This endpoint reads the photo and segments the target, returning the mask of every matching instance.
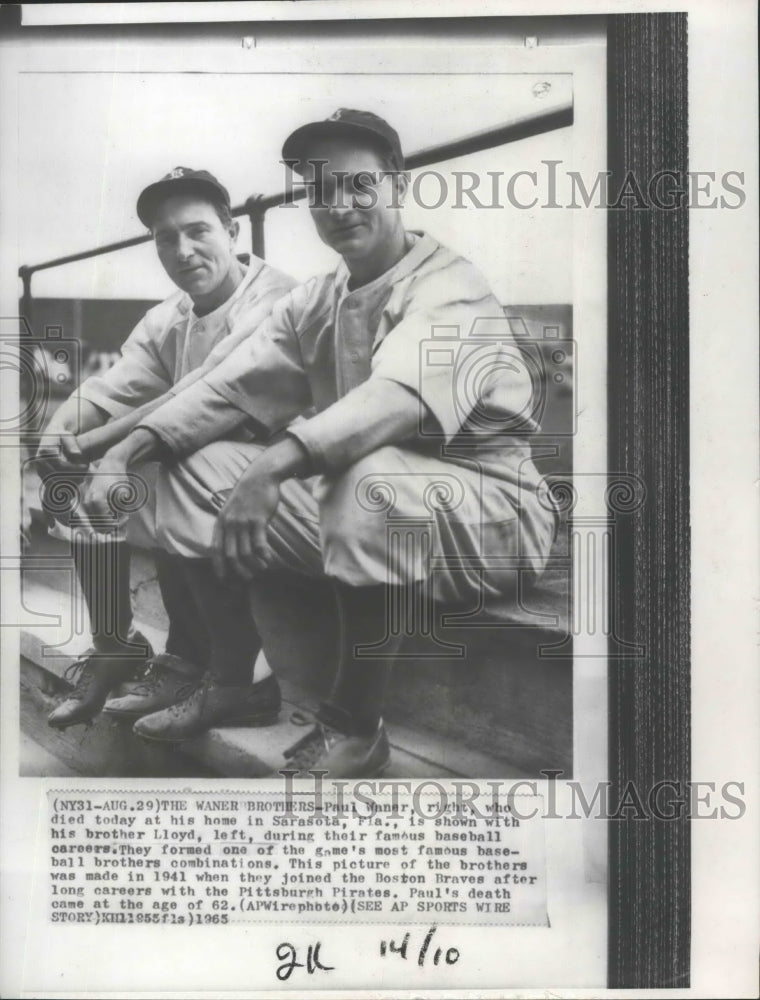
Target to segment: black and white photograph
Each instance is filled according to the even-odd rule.
[[[335,777],[539,777],[542,767],[572,775],[573,681],[570,609],[573,566],[568,524],[575,425],[573,310],[573,211],[537,207],[557,194],[557,166],[573,171],[574,83],[570,73],[492,73],[488,101],[478,101],[483,74],[319,74],[293,72],[244,74],[46,74],[26,81],[21,202],[35,206],[22,268],[31,365],[21,402],[25,412],[39,411],[39,433],[24,456],[24,606],[43,615],[25,635],[22,774],[55,774],[57,765],[87,775],[276,775],[281,767],[323,767]],[[58,163],[62,184],[80,192],[61,206],[58,184],[40,198],[38,110],[45,107],[61,131],[89,136]],[[51,642],[46,612],[59,603],[71,642]],[[447,114],[430,116],[443,80]],[[178,238],[186,228],[202,237],[195,248]],[[89,232],[103,234],[100,247],[81,245]],[[196,127],[204,108],[214,109],[208,127]],[[57,217],[55,242],[41,220]]]
[[[317,3],[1,5],[2,129],[13,139],[0,164],[2,275],[2,725],[4,925],[23,907],[27,918],[0,947],[8,962],[2,996],[325,995],[516,995],[646,989],[653,995],[752,996],[759,908],[746,892],[755,879],[757,686],[751,671],[751,595],[757,591],[756,444],[756,300],[757,114],[730,89],[757,63],[750,4],[721,13],[716,3],[520,10],[511,5]],[[711,948],[706,886],[730,896],[734,966]],[[731,301],[736,351],[715,332]],[[126,934],[141,940],[145,961],[123,963]],[[722,60],[726,77],[708,84],[710,58]]]

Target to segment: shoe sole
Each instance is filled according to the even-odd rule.
[[[211,729],[236,727],[259,728],[270,726],[279,722],[279,711],[275,714],[242,717],[238,719],[222,721],[214,724],[207,729],[193,735],[180,737],[149,734],[135,731],[134,735],[145,741],[150,742],[179,744],[193,741],[207,734]]]
[[[130,709],[126,709],[110,708],[107,701],[103,709],[103,714],[116,718],[120,718],[136,720],[145,716],[159,712],[171,707],[176,703],[176,699],[163,704],[158,704],[150,708]]]
[[[168,705],[164,705],[151,708],[144,710],[126,710],[103,708],[103,714],[116,719],[129,719],[136,720],[145,716],[165,709],[172,706],[173,702]]]
[[[47,723],[51,728],[63,730],[72,726],[84,724],[87,725],[91,723],[100,715],[106,713],[105,705],[107,704],[108,695],[107,693],[102,702],[91,710],[86,716],[79,718],[74,718],[70,720],[54,721],[48,718]],[[67,699],[63,698],[61,704]]]
[[[48,716],[47,723],[50,728],[62,730],[78,725],[90,725],[102,712],[102,708],[98,708],[90,714],[83,717],[79,717],[57,720],[52,719]]]

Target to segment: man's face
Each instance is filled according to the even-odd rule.
[[[383,171],[389,171],[375,151],[347,138],[331,138],[315,142],[309,151],[304,180],[308,184],[315,184],[309,191],[311,213],[320,239],[349,261],[366,261],[381,256],[401,226],[400,209],[406,189],[406,181],[403,176],[382,178]],[[313,162],[320,160],[327,162],[321,167]],[[369,175],[378,182],[372,185]]]
[[[172,281],[195,300],[201,300],[215,292],[226,280],[235,259],[235,225],[229,230],[224,227],[213,205],[192,195],[178,195],[166,199],[158,208],[153,222],[152,231],[159,259]]]

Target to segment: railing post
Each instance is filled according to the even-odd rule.
[[[252,253],[260,258],[264,259],[265,253],[264,216],[266,210],[262,205],[262,195],[255,195],[248,198],[245,204],[246,210],[250,221],[251,229]]]
[[[22,288],[23,286],[21,305],[22,321],[33,334],[33,302],[31,286],[34,271],[29,266],[23,266],[19,268],[19,275],[22,281]]]

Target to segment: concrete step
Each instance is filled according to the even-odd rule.
[[[545,655],[565,639],[569,595],[566,569],[561,566],[546,573],[541,587],[493,607],[474,609],[475,614],[439,610],[433,636],[405,638],[396,664],[385,713],[387,721],[415,734],[427,732],[443,742],[437,753],[451,740],[460,754],[466,751],[500,762],[501,774],[538,776],[542,768],[562,768],[567,775],[572,773],[572,662],[569,648],[559,650],[563,655]],[[334,619],[333,590],[314,581],[272,578],[266,592],[257,596],[257,617],[269,661],[283,684],[295,691],[294,704],[304,700],[314,704],[328,693],[335,667],[337,638],[330,626]],[[49,615],[53,607],[63,621],[71,615],[71,594],[77,591],[71,562],[62,543],[36,538],[33,552],[26,557],[23,574],[25,607],[34,615]],[[167,623],[150,554],[136,551],[132,567],[132,596],[137,620],[161,650]],[[216,736],[209,736],[203,753],[213,760]],[[87,645],[81,623],[76,653]],[[300,733],[285,738],[293,743]],[[35,663],[37,654],[26,653]]]
[[[20,762],[20,775],[26,777],[74,777],[81,776],[81,772],[74,769],[66,764],[62,760],[39,745],[34,738],[21,731],[20,736],[19,758]]]
[[[291,717],[308,715],[317,708],[314,698],[291,682],[283,681],[284,706],[277,725],[257,729],[240,727],[216,728],[200,738],[175,747],[140,740],[131,733],[131,723],[101,715],[88,726],[74,726],[62,732],[49,728],[45,719],[67,687],[65,673],[83,647],[81,637],[67,637],[65,624],[57,628],[29,622],[21,632],[22,667],[21,676],[22,731],[38,747],[38,757],[48,754],[71,773],[105,776],[198,777],[210,776],[269,777],[285,766],[283,752],[307,731]],[[505,763],[419,727],[387,723],[393,761],[384,776],[391,778],[454,778],[459,777],[516,778],[522,773]],[[61,592],[39,586],[25,589],[28,600],[65,620],[65,596]],[[164,637],[160,631],[143,623],[137,623],[148,639],[160,649]],[[33,774],[38,763],[32,754],[33,768],[23,773]]]

